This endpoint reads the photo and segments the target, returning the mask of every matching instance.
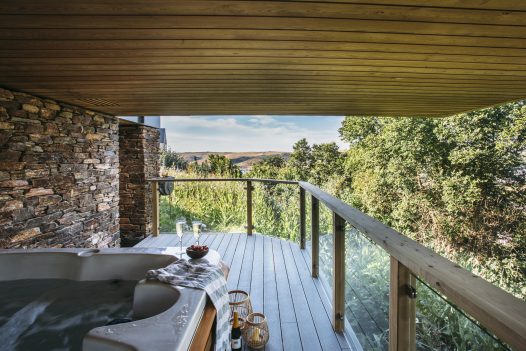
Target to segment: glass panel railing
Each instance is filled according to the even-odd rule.
[[[416,325],[416,342],[417,350],[427,351],[444,350],[474,351],[483,350],[493,350],[498,351],[510,349],[483,328],[465,313],[449,302],[439,293],[420,280],[417,280]]]
[[[252,184],[254,188],[252,195],[253,203],[253,218],[254,232],[299,242],[299,190],[297,185],[255,182],[255,180]]]
[[[345,331],[350,341],[358,348],[365,350],[388,350],[389,299],[390,257],[385,251],[373,243],[353,227],[347,225],[345,237],[345,314],[347,325]],[[332,222],[332,212],[320,202],[320,266],[319,273],[320,279],[329,297],[332,293],[333,247]]]
[[[305,220],[306,218],[306,244],[309,248],[309,254],[311,251],[310,246],[309,246],[312,239],[312,219],[311,214],[312,200],[311,195],[307,192],[305,193],[306,199],[306,207],[305,205],[306,210],[305,215],[306,215]]]
[[[207,230],[211,231],[230,232],[245,232],[246,218],[246,197],[245,182],[210,182],[203,181],[199,182],[175,182],[173,192],[167,196],[160,196],[160,229],[161,233],[174,233],[176,230],[176,219],[184,216],[189,224],[193,220],[200,220],[207,226]]]
[[[201,220],[207,227],[207,231],[226,232],[246,232],[247,218],[247,182],[242,179],[238,181],[212,181],[174,182],[174,190],[169,196],[160,196],[160,233],[174,233],[176,229],[176,219],[184,216],[189,224],[193,220]],[[252,214],[253,232],[282,238],[299,242],[299,187],[294,184],[280,184],[252,181]]]
[[[364,350],[388,350],[388,345],[390,270],[390,256],[381,248],[369,240],[361,233],[349,225],[346,231],[346,288],[345,292],[346,318],[360,344]]]
[[[332,292],[332,283],[333,261],[333,252],[332,215],[332,211],[327,208],[321,201],[319,204],[319,225],[320,229],[319,238],[319,277],[328,295],[331,296]]]

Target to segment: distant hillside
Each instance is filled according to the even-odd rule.
[[[286,152],[267,151],[265,152],[186,152],[178,153],[185,161],[189,162],[193,162],[197,160],[198,163],[204,162],[208,157],[208,155],[213,154],[223,155],[232,160],[232,162],[238,166],[243,169],[249,169],[256,163],[262,160],[271,156],[277,155],[282,156],[286,161],[289,157],[290,153]]]

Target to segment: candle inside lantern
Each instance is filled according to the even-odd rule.
[[[253,331],[252,339],[254,343],[259,343],[261,338],[260,335],[260,329],[256,327],[255,329],[254,327],[254,333]]]

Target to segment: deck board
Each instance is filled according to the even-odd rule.
[[[307,300],[303,290],[295,262],[288,241],[281,241],[281,245],[283,250],[283,254],[287,273],[289,279],[294,310],[299,329],[301,341],[304,350],[321,350],[321,343],[315,328],[312,314],[308,306]]]
[[[226,254],[221,257],[223,257],[223,261],[231,268],[232,264],[240,239],[241,235],[232,235],[232,240],[229,244],[225,253]]]
[[[241,266],[241,270],[237,288],[238,289],[246,291],[249,291],[251,286],[252,273],[253,257],[254,257],[255,235],[247,237],[247,241],[243,261]]]
[[[240,277],[241,270],[244,258],[244,255],[247,242],[247,235],[240,235],[240,237],[232,263],[230,266],[230,271],[228,279],[227,284],[230,290],[237,288]]]
[[[322,285],[322,282],[318,279],[312,279],[312,281],[317,290],[321,300],[322,304],[327,316],[328,316],[330,320],[331,313],[331,308],[330,304],[329,297],[326,292]],[[349,344],[344,336],[340,333],[335,333],[339,343],[342,350],[350,350]],[[312,272],[310,268],[311,262],[311,257],[310,250],[308,249],[306,250],[301,250],[302,255],[306,266],[309,267],[309,275]],[[357,339],[354,344],[358,344],[359,342]]]
[[[337,333],[331,328],[331,321],[322,304],[318,303],[321,299],[315,286],[310,275],[310,272],[303,259],[300,248],[297,245],[289,244],[295,260],[296,260],[296,265],[303,289],[307,297],[307,302],[312,313],[314,322],[318,335],[324,335],[324,342],[321,346],[324,351],[330,351],[338,349],[340,345],[336,336]],[[311,297],[317,297],[317,299]]]
[[[264,292],[263,311],[268,321],[279,321],[280,319],[279,307],[276,283],[276,269],[274,261],[274,256],[271,237],[264,236],[263,247],[263,260]],[[283,343],[280,324],[278,323],[269,323],[269,333],[273,336],[269,341],[264,350],[283,350]]]
[[[279,239],[272,239],[275,261],[275,266],[278,267],[276,274],[276,280],[278,296],[278,303],[280,311],[280,319],[281,323],[287,323],[291,322],[296,323],[296,319],[292,299],[290,284],[285,266],[283,255],[283,251],[281,247],[281,243]]]
[[[263,241],[263,236],[258,235],[254,237],[254,245],[255,249],[253,257],[252,268],[252,274],[250,290],[251,301],[254,311],[263,311],[264,289],[264,285],[263,256],[264,252]]]
[[[222,258],[223,257],[224,257],[229,244],[233,237],[233,235],[231,235],[219,234],[223,236],[221,242],[218,246],[216,250],[218,251]]]
[[[330,321],[330,307],[328,299],[319,281],[310,275],[310,259],[305,250],[300,250],[296,243],[258,234],[249,236],[243,234],[204,233],[201,238],[200,242],[221,253],[224,262],[230,266],[230,273],[227,281],[229,290],[240,289],[250,293],[254,311],[264,313],[267,317],[271,338],[265,349],[269,351],[286,350],[322,351],[349,350],[350,348],[344,336],[333,331]],[[174,234],[162,234],[156,237],[148,237],[136,246],[140,247],[152,247],[179,246],[179,238]],[[186,234],[183,238],[183,246],[191,245],[194,240],[192,234]]]

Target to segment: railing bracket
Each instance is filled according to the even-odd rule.
[[[410,285],[406,285],[406,292],[409,298],[414,299],[417,297],[417,289]]]

